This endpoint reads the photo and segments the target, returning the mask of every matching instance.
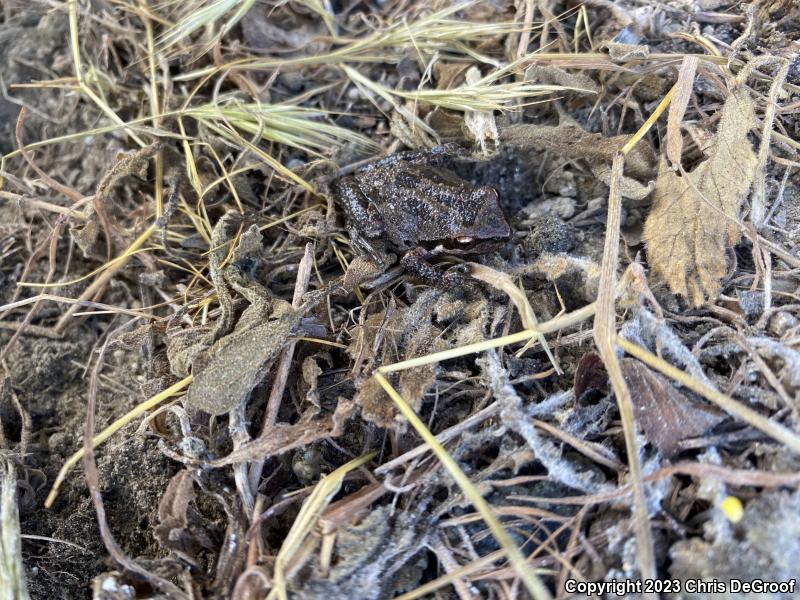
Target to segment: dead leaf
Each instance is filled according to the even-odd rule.
[[[466,63],[457,63],[442,61],[438,61],[433,66],[434,79],[436,80],[436,89],[443,90],[452,89],[458,85],[458,81],[461,76],[470,66]]]
[[[361,410],[364,419],[381,427],[396,428],[403,425],[404,421],[397,421],[398,412],[393,402],[374,378],[370,377],[359,384],[355,399]],[[402,397],[416,410],[421,406],[424,396],[436,381],[437,367],[435,363],[394,374],[390,379]],[[411,358],[444,349],[446,345],[438,337],[441,333],[439,329],[431,325],[423,325],[412,332],[409,338],[403,345],[402,353],[399,358],[394,352],[397,348],[391,342],[383,347],[384,364],[397,360]],[[401,310],[387,322],[387,328],[398,331],[403,325],[404,318]]]
[[[576,72],[568,71],[558,67],[550,65],[540,65],[536,64],[529,67],[525,72],[524,77],[525,81],[530,81],[541,84],[558,85],[567,88],[583,90],[587,90],[596,93],[600,93],[600,88],[595,81],[588,76],[581,72]]]
[[[355,411],[355,402],[340,397],[334,413],[319,417],[313,414],[306,414],[296,423],[291,425],[282,423],[277,424],[270,428],[267,433],[241,446],[227,455],[212,462],[211,466],[216,468],[244,461],[263,460],[272,456],[285,453],[296,448],[302,448],[324,438],[337,438],[345,431],[345,426]]]
[[[232,409],[248,396],[255,386],[259,384],[277,356],[282,350],[291,332],[307,311],[303,309],[291,309],[275,318],[257,326],[246,328],[223,338],[209,350],[210,359],[199,372],[195,373],[186,397],[186,404],[214,415],[220,415]]]
[[[691,401],[664,377],[652,371],[635,359],[623,359],[621,365],[624,379],[629,387],[634,404],[635,417],[648,440],[657,448],[668,457],[673,455],[679,450],[679,441],[698,436],[724,419],[725,415]]]
[[[536,124],[518,124],[503,128],[500,132],[500,138],[503,143],[525,149],[529,148],[551,152],[568,159],[584,159],[591,165],[593,174],[605,182],[611,181],[609,164],[614,156],[627,142],[631,136],[625,135],[606,137],[601,134],[588,132],[568,116],[562,115],[559,126],[547,126]],[[623,197],[639,200],[651,193],[652,187],[639,182],[649,180],[653,176],[656,162],[653,150],[646,144],[637,144],[627,156],[621,191]]]
[[[650,53],[650,49],[647,45],[627,44],[609,41],[602,44],[601,49],[607,51],[612,61],[621,63],[639,59],[645,59],[649,57]]]
[[[432,388],[436,380],[437,364],[432,364],[405,370],[400,373],[398,384],[398,392],[414,410],[418,410],[422,404],[423,399],[428,390]],[[447,346],[440,337],[441,331],[432,325],[428,325],[419,328],[413,333],[406,346],[406,356],[410,358],[444,350]]]
[[[375,262],[364,255],[358,255],[350,263],[344,275],[342,286],[348,291],[353,290],[359,285],[371,280],[381,274],[381,267]]]
[[[306,400],[319,409],[321,408],[320,398],[318,386],[318,380],[323,371],[317,363],[314,357],[310,356],[304,359],[302,363],[302,378],[308,389],[306,393]]]
[[[627,143],[631,136],[625,135],[606,137],[599,133],[588,132],[573,120],[568,117],[562,117],[562,121],[556,126],[533,124],[518,124],[501,129],[501,141],[514,146],[529,147],[553,152],[565,158],[576,159],[582,158],[591,161],[610,162],[614,155]],[[647,145],[636,145],[632,151],[633,156],[626,157],[625,172],[637,177],[645,177],[651,175],[654,167],[654,155]]]
[[[583,404],[589,404],[588,398],[582,398],[590,393],[599,393],[604,394],[608,388],[608,375],[601,358],[596,352],[587,352],[580,359],[576,368],[574,376],[573,391],[576,402]]]
[[[725,249],[738,241],[742,233],[736,221],[743,200],[749,191],[754,175],[757,159],[746,136],[755,122],[754,106],[748,92],[742,88],[731,94],[723,107],[717,134],[707,159],[685,177],[674,174],[662,157],[654,195],[654,203],[645,225],[644,233],[648,248],[648,258],[652,269],[666,280],[673,292],[688,297],[695,306],[701,305],[707,297],[714,299],[720,292],[720,281],[726,273]]]
[[[195,500],[194,482],[188,470],[181,470],[170,481],[158,507],[158,523],[154,530],[154,535],[162,547],[170,550],[194,566],[198,566],[196,559],[198,553],[204,548],[208,550],[214,547],[208,535],[203,528],[192,522],[188,515],[190,503]]]
[[[453,299],[438,290],[431,290],[410,307],[394,310],[387,319],[384,312],[370,315],[360,327],[347,351],[355,361],[361,361],[364,353],[375,354],[377,364],[387,365],[397,361],[409,359],[450,348],[448,341],[442,338],[442,330],[432,323],[432,318],[441,302],[450,303]],[[356,382],[355,402],[361,407],[361,418],[382,427],[398,429],[406,426],[405,420],[397,418],[399,414],[393,402],[373,377],[369,376]],[[392,384],[411,407],[417,410],[421,405],[425,395],[435,383],[438,366],[433,364],[392,374],[389,379]]]

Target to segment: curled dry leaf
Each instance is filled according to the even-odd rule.
[[[596,352],[587,352],[580,358],[574,374],[573,391],[576,402],[580,403],[585,402],[584,396],[596,392],[605,393],[608,388],[608,375],[601,358]]]
[[[583,72],[573,72],[551,65],[534,64],[527,69],[524,76],[525,80],[541,84],[558,85],[567,88],[590,91],[594,93],[600,93],[600,88],[594,80]]]
[[[306,396],[306,400],[319,409],[321,405],[319,390],[319,378],[323,372],[322,368],[318,365],[314,357],[310,356],[304,359],[302,363],[302,378],[307,388]]]
[[[155,528],[154,534],[162,548],[169,549],[194,566],[198,566],[196,559],[197,554],[204,548],[209,551],[214,545],[208,534],[200,524],[193,522],[189,515],[189,506],[195,499],[194,483],[190,473],[186,470],[181,470],[170,481],[158,507],[158,524]]]
[[[380,275],[382,270],[379,265],[364,255],[358,255],[350,263],[344,275],[342,285],[347,290],[353,290],[358,286]]]
[[[667,456],[673,456],[678,450],[680,441],[700,435],[724,419],[725,415],[693,402],[677,389],[664,377],[650,370],[636,359],[624,359],[621,364],[623,376],[630,389],[634,404],[635,418],[651,443]]]
[[[340,399],[333,414],[321,416],[310,412],[303,415],[300,421],[292,425],[280,423],[274,426],[269,430],[267,435],[263,435],[241,446],[227,455],[212,462],[211,466],[215,468],[246,461],[261,460],[299,448],[308,446],[324,438],[337,438],[345,431],[345,426],[355,411],[355,403],[346,399]]]
[[[726,273],[725,249],[738,241],[741,235],[737,219],[741,204],[749,190],[754,176],[757,159],[747,138],[748,131],[756,124],[753,103],[746,89],[740,88],[729,96],[723,107],[717,134],[707,159],[685,177],[675,174],[662,159],[655,190],[653,206],[645,224],[644,235],[648,249],[648,259],[653,270],[666,280],[673,292],[688,297],[694,306],[699,306],[708,298],[714,299],[720,292],[720,281]]]
[[[612,61],[619,63],[626,62],[637,59],[646,59],[650,54],[650,49],[647,45],[629,44],[609,41],[603,44],[601,48],[607,52]]]
[[[552,152],[562,157],[572,159],[585,159],[591,164],[601,163],[607,166],[613,157],[630,139],[631,135],[622,135],[606,137],[599,133],[588,132],[575,121],[563,114],[558,126],[548,126],[536,124],[519,124],[503,128],[500,132],[500,141],[510,145],[523,148],[533,148]],[[625,173],[640,180],[651,177],[655,168],[655,157],[651,148],[645,144],[637,144],[626,157]]]
[[[406,421],[397,421],[398,412],[394,404],[377,381],[371,377],[360,383],[355,399],[361,407],[363,418],[381,427],[397,427]],[[425,324],[412,330],[405,321],[404,316],[401,311],[396,314],[398,318],[390,318],[386,328],[391,328],[405,325],[405,330],[396,329],[410,335],[403,342],[399,361],[446,349],[447,345],[440,337],[441,331],[433,325]],[[393,384],[397,386],[398,391],[414,410],[419,409],[425,395],[435,382],[438,368],[435,363],[403,371],[392,376]],[[394,343],[400,340],[392,340],[387,348],[382,349],[385,364],[392,362],[395,348]]]

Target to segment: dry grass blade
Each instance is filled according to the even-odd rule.
[[[505,292],[514,304],[521,317],[523,324],[528,331],[535,331],[538,325],[538,321],[524,291],[514,284],[510,277],[506,274],[477,263],[470,263],[471,272],[472,276],[493,286]],[[543,334],[539,333],[536,337],[554,368],[559,375],[563,373]]]
[[[305,65],[343,64],[361,62],[399,62],[408,52],[428,58],[437,55],[469,57],[483,64],[498,65],[497,61],[481,54],[471,48],[471,44],[477,45],[501,36],[524,31],[524,26],[514,22],[473,22],[455,18],[455,14],[478,2],[473,1],[458,3],[413,21],[398,20],[389,26],[362,38],[355,39],[337,38],[341,46],[325,54],[305,55],[283,58],[255,59],[243,59],[219,66],[202,69],[176,76],[174,81],[186,81],[208,76],[229,68],[248,70],[268,70],[279,68],[299,67]]]
[[[347,474],[367,463],[375,456],[377,452],[371,452],[343,465],[322,479],[315,487],[313,492],[304,502],[276,557],[273,578],[273,587],[266,600],[277,598],[281,600],[287,600],[288,596],[287,590],[286,571],[289,564],[303,548],[305,541],[318,522],[320,517],[332,499],[339,490]]]
[[[132,242],[128,248],[118,256],[104,265],[104,269],[93,283],[87,287],[77,300],[61,317],[55,327],[56,332],[63,333],[71,322],[72,318],[81,305],[81,303],[90,299],[100,290],[104,288],[111,279],[145,243],[156,230],[155,225],[150,225],[138,238]]]
[[[220,37],[232,29],[245,15],[255,3],[255,0],[214,0],[203,2],[204,6],[198,7],[198,3],[186,3],[186,15],[168,30],[158,42],[158,48],[163,51],[185,40],[196,32],[206,28],[225,17],[229,13],[234,12],[224,23],[218,35]]]
[[[644,490],[633,405],[614,347],[616,328],[615,294],[620,232],[620,217],[622,202],[619,185],[623,174],[624,156],[621,152],[615,156],[612,171],[606,232],[594,330],[595,343],[606,367],[615,395],[623,427],[627,457],[634,494],[634,524],[637,547],[638,564],[641,578],[656,578],[656,572],[652,539]]]
[[[439,107],[462,112],[480,112],[503,111],[518,108],[523,100],[569,90],[590,93],[592,91],[555,85],[536,84],[526,81],[514,81],[506,83],[494,83],[498,77],[495,73],[472,84],[468,83],[455,88],[443,90],[435,89],[419,89],[412,91],[389,88],[371,80],[361,74],[355,69],[344,65],[343,69],[350,79],[359,86],[386,99],[392,98],[406,100],[421,104]],[[507,70],[503,69],[501,74],[506,74]],[[532,102],[523,102],[523,105],[528,105]]]
[[[442,576],[396,598],[395,600],[414,600],[425,596],[443,587],[453,584],[461,578],[477,574],[484,569],[488,568],[495,562],[503,558],[503,551],[498,551],[475,560],[463,567],[454,570]]]
[[[0,12],[1,106],[19,114],[16,149],[12,115],[0,159],[0,285],[0,328],[10,340],[1,354],[0,417],[13,402],[19,415],[0,423],[0,600],[85,596],[91,580],[96,594],[136,592],[181,597],[286,600],[292,598],[563,597],[566,579],[650,578],[666,574],[685,582],[712,551],[718,559],[702,572],[723,581],[716,564],[752,562],[765,580],[786,580],[767,553],[781,548],[800,507],[800,477],[774,462],[782,453],[800,454],[800,431],[793,420],[800,380],[795,293],[800,263],[793,250],[797,110],[791,1],[759,2],[693,11],[682,4],[660,12],[657,0],[558,2],[335,2],[331,0],[235,0],[6,3]],[[648,289],[645,267],[693,303],[722,299],[687,312],[681,299]],[[483,210],[491,186],[511,228],[501,234]],[[775,532],[750,545],[759,503]],[[740,497],[741,521],[732,526],[722,500]],[[37,482],[38,470],[57,474],[49,491]],[[656,195],[644,237],[649,263],[642,263],[642,224]],[[81,460],[89,496],[71,471]],[[70,446],[70,433],[83,429],[83,446]],[[746,232],[753,260],[742,245],[730,248]],[[750,225],[741,224],[748,188]],[[74,560],[95,548],[97,560]]]
[[[230,137],[220,125],[225,124],[241,132],[255,136],[255,140],[264,140],[300,149],[310,154],[319,156],[321,151],[326,151],[344,141],[355,144],[362,149],[376,151],[378,146],[363,134],[319,120],[327,115],[321,111],[308,109],[288,103],[275,105],[262,103],[237,104],[223,105],[219,102],[188,108],[181,114],[195,119],[225,137]]]
[[[374,376],[404,416],[428,445],[459,486],[466,497],[475,507],[504,551],[516,573],[522,580],[528,591],[535,600],[550,599],[551,595],[508,534],[490,506],[452,457],[429,430],[403,398],[395,390],[379,369]]]
[[[25,571],[22,560],[22,556],[19,518],[17,500],[17,480],[15,467],[9,458],[3,457],[3,462],[0,468],[0,600],[28,600],[29,596],[25,578]]]
[[[592,303],[581,308],[561,316],[539,324],[535,329],[529,329],[515,333],[454,348],[387,365],[381,367],[381,372],[386,373],[394,372],[481,352],[506,345],[527,341],[536,336],[572,326],[592,317],[595,313],[597,303]]]
[[[101,110],[115,123],[125,129],[126,133],[138,144],[143,147],[147,144],[137,135],[109,106],[106,101],[99,96],[87,83],[83,68],[78,20],[78,0],[68,0],[70,38],[75,75],[78,81],[81,91]]]

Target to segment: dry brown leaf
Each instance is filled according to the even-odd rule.
[[[354,401],[361,407],[361,415],[364,420],[368,422],[384,428],[396,428],[403,425],[394,420],[397,414],[396,407],[376,379],[371,377],[361,382],[354,397]]]
[[[568,116],[562,115],[560,124],[556,126],[547,126],[536,124],[517,124],[503,128],[500,132],[501,142],[513,146],[548,151],[569,159],[584,159],[591,165],[593,174],[606,183],[610,182],[610,170],[608,164],[616,153],[630,140],[630,135],[606,137],[601,134],[588,132]],[[640,143],[636,145],[626,157],[625,174],[622,181],[621,193],[623,197],[639,200],[650,194],[653,188],[640,182],[650,180],[654,173],[656,163],[655,154],[649,145]]]
[[[707,159],[685,177],[674,174],[662,157],[655,190],[653,206],[645,224],[644,234],[648,249],[648,258],[652,269],[666,280],[673,292],[687,297],[697,307],[708,298],[715,298],[720,290],[720,281],[726,274],[725,248],[738,242],[741,235],[737,220],[741,204],[750,189],[756,166],[756,157],[747,138],[748,131],[756,124],[753,103],[746,89],[741,88],[730,95],[723,107],[717,133]]]
[[[436,81],[436,88],[440,90],[452,89],[458,85],[459,79],[470,66],[466,63],[456,63],[441,61],[434,63],[433,69],[434,77]]]
[[[526,69],[524,77],[525,81],[531,81],[540,84],[559,85],[563,87],[582,90],[588,90],[596,93],[600,93],[600,88],[594,80],[582,72],[574,72],[550,65],[545,65],[535,64]]]
[[[678,450],[680,441],[700,435],[724,419],[725,415],[691,401],[664,377],[650,370],[636,359],[624,359],[621,363],[624,378],[631,391],[636,419],[650,443],[651,443],[668,457],[674,455]]]
[[[306,400],[317,408],[321,410],[321,404],[319,390],[318,386],[319,382],[319,378],[323,372],[322,368],[317,363],[314,356],[308,356],[303,360],[301,370],[302,374],[302,378],[307,388],[306,395]]]
[[[583,396],[588,392],[597,393],[595,392],[604,393],[608,390],[608,375],[601,358],[596,352],[587,352],[580,359],[575,370],[573,382],[573,392],[576,403],[585,403]]]
[[[182,470],[171,479],[164,494],[159,502],[158,511],[158,523],[155,527],[154,534],[162,548],[171,550],[187,562],[197,567],[197,555],[203,548],[212,549],[213,545],[208,535],[201,527],[197,527],[189,517],[189,506],[195,499],[194,482],[188,470]]]
[[[354,402],[340,397],[334,413],[320,417],[311,413],[307,413],[296,423],[291,425],[282,423],[276,424],[259,437],[241,446],[227,455],[211,462],[211,466],[215,468],[246,461],[261,460],[299,448],[307,446],[324,438],[336,438],[343,434],[345,426],[357,408]]]
[[[430,301],[441,296],[431,296],[423,305],[420,313],[411,308],[395,310],[384,324],[384,313],[373,314],[368,317],[348,349],[353,360],[359,360],[365,348],[368,353],[374,352],[376,337],[381,330],[385,336],[379,350],[380,364],[387,364],[446,349],[448,344],[441,338],[441,330],[430,323],[430,316],[439,304]],[[361,408],[362,418],[381,427],[390,428],[405,428],[405,419],[399,419],[397,408],[373,376],[357,383],[357,389],[354,399]],[[436,381],[437,365],[433,364],[392,374],[391,381],[404,399],[415,411],[421,406],[424,396]]]
[[[210,359],[194,376],[185,400],[187,405],[214,415],[224,414],[235,407],[250,394],[254,387],[260,383],[277,356],[282,351],[291,332],[305,314],[307,308],[297,309],[289,308],[286,302],[287,307],[279,314],[259,325],[251,327],[245,326],[222,339],[208,350]]]
[[[647,45],[629,44],[610,41],[601,44],[601,49],[607,52],[612,61],[622,63],[638,59],[645,59],[649,57],[650,53],[650,49]]]

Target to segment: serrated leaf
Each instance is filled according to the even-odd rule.
[[[755,173],[757,159],[747,138],[748,131],[755,125],[754,106],[747,89],[741,88],[730,95],[723,106],[717,133],[708,153],[708,158],[685,177],[673,172],[662,158],[656,183],[653,206],[645,224],[644,235],[648,250],[648,260],[653,271],[665,279],[673,292],[685,296],[697,307],[720,293],[720,281],[727,273],[725,250],[740,240],[741,233],[737,221],[741,204],[748,193]]]

